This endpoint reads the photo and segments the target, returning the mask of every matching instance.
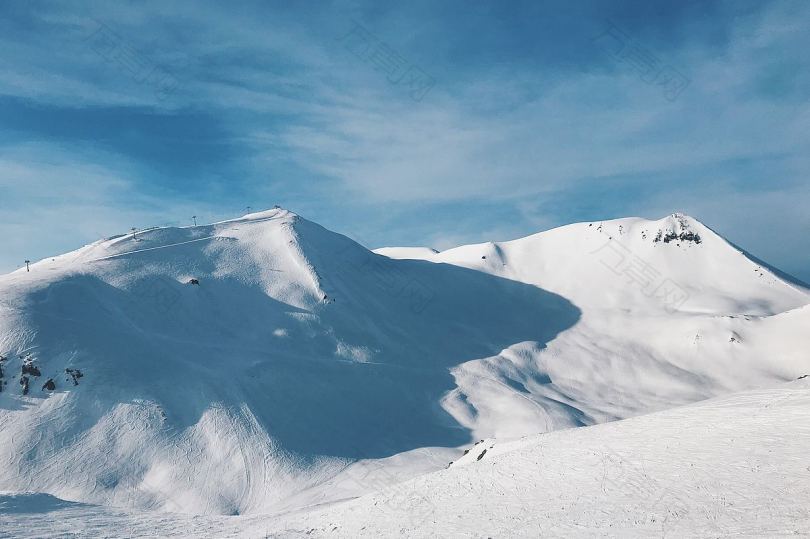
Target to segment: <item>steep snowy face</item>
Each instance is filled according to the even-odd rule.
[[[282,209],[206,226],[151,229],[106,240],[0,278],[0,354],[4,355],[0,416],[0,463],[0,489],[42,491],[78,500],[194,512],[241,513],[282,507],[302,492],[299,504],[315,503],[340,490],[350,495],[363,485],[332,487],[327,494],[312,487],[328,483],[353,460],[389,457],[424,447],[455,447],[468,442],[471,436],[438,403],[454,386],[449,370],[462,362],[492,355],[519,341],[545,343],[576,323],[580,311],[564,298],[531,286],[459,267],[416,261],[397,261],[374,254],[354,242]]]

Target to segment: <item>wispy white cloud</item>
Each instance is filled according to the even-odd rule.
[[[737,159],[756,159],[807,151],[806,118],[796,114],[807,103],[793,99],[775,100],[756,94],[755,85],[772,58],[757,53],[785,47],[797,52],[810,41],[801,28],[769,12],[738,30],[721,58],[691,48],[670,53],[686,62],[693,80],[687,92],[673,104],[663,99],[657,88],[644,84],[632,72],[573,72],[549,85],[537,73],[535,83],[547,87],[544,93],[531,100],[517,100],[522,91],[507,80],[483,80],[473,88],[455,88],[417,106],[392,96],[363,96],[355,102],[309,112],[312,124],[288,126],[280,140],[293,151],[301,163],[317,173],[338,177],[353,194],[378,202],[446,201],[477,197],[518,199],[571,187],[574,182],[596,178],[691,169]],[[514,103],[510,110],[479,113],[477,106],[481,101]],[[794,19],[796,14],[782,13],[782,17]]]

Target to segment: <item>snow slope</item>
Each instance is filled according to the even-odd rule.
[[[427,474],[353,500],[281,515],[225,517],[143,513],[66,502],[44,495],[0,494],[0,528],[13,537],[108,537],[111,530],[126,530],[126,537],[337,537],[342,538],[402,536],[419,538],[438,537],[759,537],[804,536],[810,533],[810,464],[806,450],[810,443],[810,378],[768,388],[737,394],[655,414],[602,425],[531,436],[511,442],[488,440],[471,446],[468,454],[445,470]]]
[[[478,438],[522,436],[527,422],[545,426],[542,430],[596,423],[658,410],[772,382],[792,380],[807,371],[810,319],[808,290],[798,283],[786,281],[691,217],[674,214],[658,221],[630,218],[603,222],[574,224],[513,241],[464,246],[423,257],[435,263],[456,265],[544,288],[570,300],[583,312],[579,323],[541,350],[528,343],[516,344],[495,357],[470,361],[452,370],[458,389],[446,397],[445,407]],[[379,251],[393,257],[410,257],[419,251],[391,248]],[[798,308],[792,315],[778,313]]]
[[[723,537],[740,535],[762,537],[810,534],[810,461],[806,452],[810,444],[810,378],[770,388],[748,392],[620,422],[529,437],[506,444],[490,439],[473,446],[464,459],[444,471],[436,472],[343,505],[291,518],[280,530],[325,537],[335,528],[339,537],[378,537],[394,531],[410,537],[561,537],[584,536],[635,537]]]
[[[445,466],[477,439],[510,438],[609,421],[793,379],[810,371],[809,291],[758,264],[692,218],[677,215],[655,222],[633,219],[567,226],[516,241],[468,246],[439,253],[423,249],[387,250],[384,257],[290,212],[276,209],[206,226],[151,229],[102,241],[0,277],[0,355],[4,356],[0,416],[0,490],[124,508],[229,515],[296,510],[363,494]]]
[[[209,226],[154,229],[110,239],[1,277],[0,346],[6,383],[0,398],[0,455],[0,489],[44,492],[75,501],[204,513],[241,514],[321,501],[324,496],[345,496],[362,489],[367,471],[348,470],[355,461],[393,457],[384,477],[396,476],[398,466],[410,473],[446,462],[449,449],[469,442],[470,436],[438,404],[453,386],[449,368],[465,360],[493,355],[516,341],[547,342],[577,321],[580,312],[563,298],[528,285],[461,268],[414,261],[401,262],[375,255],[348,239],[280,209]],[[67,368],[83,373],[75,386]],[[22,396],[21,379],[28,379],[29,393]],[[335,480],[342,472],[350,481]]]

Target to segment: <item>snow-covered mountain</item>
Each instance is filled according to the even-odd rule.
[[[45,493],[66,500],[141,509],[225,515],[293,510],[372,492],[423,473],[443,469],[479,440],[506,439],[621,419],[731,393],[785,382],[810,372],[810,290],[735,247],[694,219],[677,214],[658,221],[631,219],[571,225],[518,240],[460,247],[439,253],[429,249],[381,249],[377,253],[281,208],[207,226],[151,229],[113,237],[0,277],[0,464],[0,491]]]
[[[539,287],[567,298],[582,312],[579,322],[541,350],[528,343],[513,346],[497,356],[464,363],[453,370],[458,389],[446,398],[445,406],[479,438],[525,435],[525,423],[546,425],[545,430],[604,422],[691,402],[776,381],[792,380],[808,371],[810,337],[802,328],[810,325],[808,287],[751,257],[694,219],[679,213],[657,221],[631,218],[602,222],[573,224],[517,240],[464,246],[438,253],[412,249],[386,248],[376,251],[392,258],[418,258],[463,267]]]
[[[746,314],[754,316],[768,316],[808,303],[808,285],[793,280],[758,261],[691,217],[678,213],[657,221],[629,218],[602,222],[573,224],[512,241],[462,246],[439,253],[424,248],[382,248],[375,252],[397,259],[421,259],[458,265],[538,286],[562,295],[584,308],[655,312],[664,309],[703,314]]]

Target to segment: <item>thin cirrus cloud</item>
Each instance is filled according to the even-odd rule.
[[[92,225],[114,232],[124,225],[119,216],[137,199],[150,209],[131,219],[211,212],[282,203],[326,225],[372,244],[430,244],[445,247],[455,242],[506,239],[567,222],[633,215],[656,217],[677,209],[691,212],[740,245],[806,279],[810,276],[800,208],[809,201],[805,171],[808,74],[803,52],[810,43],[801,23],[810,13],[805,3],[719,3],[703,10],[679,4],[651,6],[634,2],[545,6],[481,4],[464,10],[418,2],[406,6],[334,2],[318,6],[280,8],[257,3],[229,10],[212,4],[76,5],[68,2],[16,9],[5,19],[2,42],[11,66],[0,74],[0,96],[16,113],[0,129],[6,167],[33,166],[30,148],[60,148],[60,166],[80,171],[91,165],[118,170],[127,162],[127,189],[114,189],[92,182],[74,186],[74,198],[90,198],[111,213]],[[420,101],[347,49],[345,38],[357,24],[437,81]],[[613,22],[665,65],[673,65],[691,81],[675,101],[666,99],[660,86],[647,83],[595,39]],[[169,70],[178,83],[168,97],[158,100],[153,87],[135,80],[125,67],[101,57],[87,43],[101,21],[144,58]],[[741,226],[738,212],[721,201],[734,201],[749,223],[782,231],[780,246]],[[48,214],[81,219],[67,200],[53,203]],[[7,200],[25,202],[21,186],[0,179]],[[5,219],[18,235],[33,237],[38,225]],[[0,253],[5,270],[18,264],[23,252]],[[76,247],[68,233],[57,251]],[[96,152],[70,151],[92,145]],[[9,150],[29,143],[27,152]]]

